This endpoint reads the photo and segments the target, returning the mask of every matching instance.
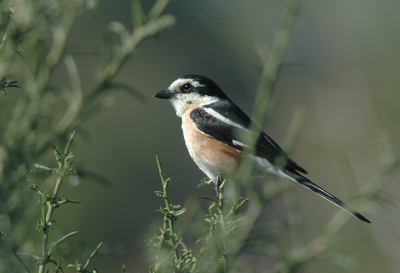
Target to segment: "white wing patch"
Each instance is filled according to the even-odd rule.
[[[247,132],[254,133],[248,130],[248,129],[240,124],[237,123],[225,117],[217,112],[211,108],[204,107],[203,109],[209,114],[227,124],[241,129],[246,131]]]
[[[242,143],[242,142],[236,140],[232,140],[232,142],[235,146],[236,145],[244,147],[251,148],[251,147],[247,145]]]

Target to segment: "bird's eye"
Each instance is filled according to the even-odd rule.
[[[187,83],[188,84],[184,84],[182,87],[182,90],[183,92],[187,92],[191,90],[193,86],[191,84]]]

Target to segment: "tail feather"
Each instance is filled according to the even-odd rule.
[[[306,178],[299,174],[291,172],[287,172],[287,174],[297,182],[308,189],[316,193],[322,197],[329,201],[348,212],[354,216],[355,217],[365,222],[370,223],[372,223],[370,221],[360,214],[348,206],[343,202],[334,196],[315,184]]]

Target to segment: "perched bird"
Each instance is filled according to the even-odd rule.
[[[174,81],[167,89],[154,93],[154,97],[162,99],[169,99],[173,106],[178,117],[182,118],[182,128],[186,145],[190,155],[198,166],[213,182],[217,183],[219,174],[231,174],[238,166],[242,159],[244,147],[250,147],[239,139],[238,133],[255,134],[248,129],[254,124],[249,117],[236,105],[228,97],[212,80],[206,77],[197,75],[185,75]],[[254,156],[249,155],[254,162],[253,176],[261,176],[271,174],[294,181],[309,189],[363,221],[370,223],[366,218],[346,205],[340,200],[306,178],[299,173],[307,174],[307,171],[290,158],[281,148],[278,144],[265,133],[260,131],[255,147]],[[284,157],[286,161],[285,166],[276,166],[273,162],[278,158]]]

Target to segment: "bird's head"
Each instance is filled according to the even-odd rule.
[[[176,111],[176,113],[180,118],[190,107],[200,106],[210,104],[216,102],[220,100],[229,100],[225,93],[210,79],[206,77],[197,75],[184,75],[173,82],[168,88],[158,92],[152,96],[161,99],[170,99],[171,102]]]

